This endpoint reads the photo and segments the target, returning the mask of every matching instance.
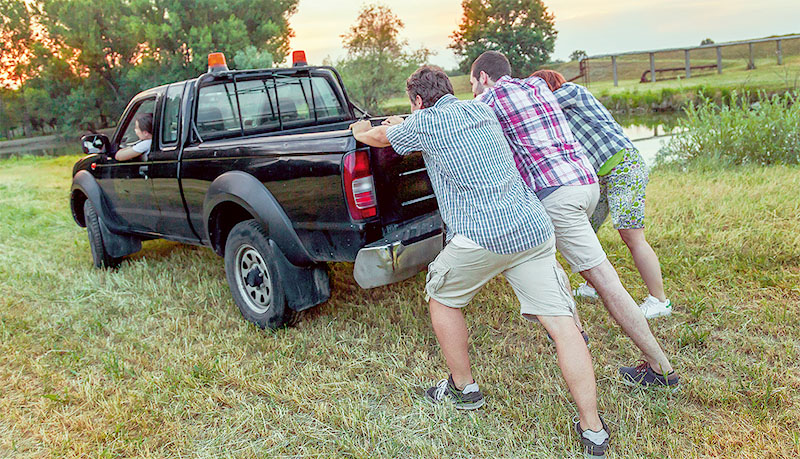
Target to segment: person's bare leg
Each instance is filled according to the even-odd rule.
[[[577,308],[578,307],[573,307],[573,317],[576,325],[581,333],[584,329],[581,322]],[[561,276],[563,276],[565,285],[570,286],[569,278],[566,272],[563,268],[560,263],[556,263],[557,268],[559,271]],[[569,295],[573,302],[573,304],[577,304],[575,301],[571,288],[569,288],[568,291]]]
[[[464,318],[460,309],[448,307],[431,298],[429,304],[430,314],[433,328],[446,359],[453,381],[458,389],[462,389],[474,381],[471,371],[468,350],[468,332]]]
[[[622,240],[628,247],[638,271],[646,285],[650,294],[662,302],[666,301],[666,296],[664,291],[662,274],[658,257],[646,240],[643,227],[638,229],[620,229],[618,230]]]
[[[597,409],[596,382],[590,354],[585,343],[572,318],[568,316],[537,316],[537,318],[547,330],[555,343],[559,366],[577,407],[582,428],[597,431],[601,430],[602,426]]]
[[[667,374],[673,370],[671,364],[663,351],[656,341],[643,314],[633,299],[623,286],[615,270],[606,258],[600,265],[580,273],[586,280],[592,283],[603,301],[606,308],[615,320],[643,353],[645,358],[655,371],[662,374]]]

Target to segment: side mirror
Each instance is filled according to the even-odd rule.
[[[105,134],[89,134],[81,137],[81,141],[82,149],[84,154],[90,154],[105,153],[109,151],[110,140]]]

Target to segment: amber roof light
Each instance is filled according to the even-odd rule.
[[[208,54],[208,73],[212,72],[225,71],[229,70],[227,66],[225,57],[223,53],[218,52]]]

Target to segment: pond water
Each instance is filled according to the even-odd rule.
[[[677,123],[681,119],[682,115],[678,113],[674,114],[631,115],[614,115],[618,122],[622,125],[624,133],[631,139],[649,166],[653,166],[658,152],[668,143],[670,139],[678,130]]]

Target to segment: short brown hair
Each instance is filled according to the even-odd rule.
[[[151,134],[153,133],[153,115],[150,113],[142,113],[136,116],[135,121],[137,123],[140,130]]]
[[[423,108],[431,107],[443,96],[447,94],[454,95],[453,87],[446,73],[440,67],[429,65],[425,65],[416,70],[408,79],[406,84],[407,94],[412,101],[416,100],[416,96],[420,96],[422,100]]]
[[[551,91],[555,91],[561,87],[566,81],[562,74],[556,71],[550,70],[540,70],[535,72],[530,76],[534,77],[538,77],[542,79],[546,82],[549,87]]]
[[[502,53],[495,51],[486,51],[479,56],[473,63],[471,69],[472,76],[477,79],[482,71],[488,75],[493,81],[496,81],[502,77],[507,75],[511,75],[511,69],[509,61]]]

